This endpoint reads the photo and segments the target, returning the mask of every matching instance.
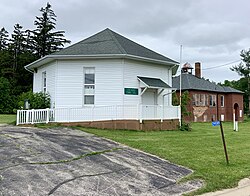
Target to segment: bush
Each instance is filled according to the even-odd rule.
[[[30,92],[23,93],[19,96],[19,100],[18,103],[19,109],[23,109],[24,108],[24,104],[25,100],[29,100],[30,108],[31,109],[41,109],[50,108],[50,97],[48,93],[45,93],[45,94],[41,92],[37,93],[33,93],[32,91],[28,91]]]
[[[182,122],[181,126],[179,126],[179,130],[182,131],[191,131],[192,130],[191,125],[190,123]]]

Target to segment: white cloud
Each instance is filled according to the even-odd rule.
[[[65,30],[67,38],[71,39],[73,43],[89,36],[108,27],[121,34],[143,45],[178,61],[179,59],[179,50],[181,43],[183,46],[183,60],[192,63],[196,61],[201,61],[204,67],[214,66],[233,61],[240,58],[239,54],[242,49],[248,49],[250,46],[250,14],[249,10],[250,2],[243,0],[232,1],[224,0],[184,0],[180,1],[166,0],[86,0],[82,1],[78,0],[69,0],[65,1],[51,0],[52,8],[55,12],[57,16],[57,26],[58,30]],[[36,15],[40,15],[39,9],[47,4],[47,0],[25,0],[21,1],[11,0],[1,0],[0,15],[1,16],[0,27],[4,27],[11,33],[15,23],[19,23],[26,28],[34,28],[33,24]],[[238,75],[230,71],[228,67],[223,67],[215,71],[204,71],[204,76],[216,81],[222,81],[226,78],[237,79]],[[221,78],[221,70],[226,76]]]

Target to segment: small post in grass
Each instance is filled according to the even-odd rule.
[[[224,136],[223,128],[222,123],[222,121],[219,121],[220,123],[221,134],[224,148],[225,155],[227,164],[229,164],[228,154],[227,153],[226,144]]]
[[[224,150],[227,164],[229,164],[229,161],[227,152],[225,139],[223,129],[222,121],[214,121],[213,123],[212,121],[212,126],[216,126],[220,125],[222,139]]]

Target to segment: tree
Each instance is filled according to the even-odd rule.
[[[184,121],[185,117],[190,115],[191,113],[192,112],[188,111],[188,107],[190,104],[191,99],[189,95],[189,93],[188,91],[184,91],[181,96],[181,124],[179,128],[179,130],[184,131],[191,131],[191,127],[189,123],[187,123]],[[180,106],[180,100],[176,93],[173,93],[172,100],[172,105],[178,106],[179,104]]]
[[[243,77],[236,81],[234,79],[233,81],[225,80],[224,83],[218,83],[219,85],[224,86],[228,86],[241,91],[244,92],[245,92],[243,96],[243,102],[244,108],[244,112],[247,113],[248,109],[248,92],[246,92],[246,90],[248,87],[248,83],[247,78],[246,78]]]
[[[4,28],[0,29],[0,113],[8,113],[13,111],[13,109],[17,107],[17,97],[24,92],[30,91],[32,88],[32,73],[25,70],[24,66],[29,64],[34,61],[43,56],[59,50],[64,46],[64,44],[71,42],[64,38],[64,31],[56,31],[56,16],[49,3],[48,2],[45,8],[41,8],[42,15],[36,17],[34,24],[36,26],[35,30],[25,29],[19,24],[14,24],[14,30],[10,36],[8,32]],[[34,104],[39,101],[42,96],[35,96],[34,100],[37,100],[33,103],[32,107],[39,107]],[[45,98],[45,103],[48,103]]]
[[[190,99],[189,93],[188,91],[184,91],[182,94],[181,99],[182,97],[181,102],[182,102],[181,107],[181,114],[182,118],[186,116],[189,116],[190,114],[190,112],[188,110],[188,106],[190,103],[191,97]],[[176,106],[180,105],[180,100],[176,93],[173,93],[172,103],[175,107]]]
[[[6,49],[8,45],[8,33],[5,29],[4,26],[0,31],[0,51],[2,51]]]
[[[248,114],[250,117],[250,49],[248,50],[242,50],[240,54],[242,62],[240,64],[236,65],[231,68],[229,68],[233,71],[237,72],[239,75],[244,77],[245,78],[246,78],[248,86],[247,84],[247,88],[246,93],[248,96]]]
[[[10,82],[14,88],[13,89],[13,94],[17,96],[21,93],[30,90],[32,85],[32,74],[24,69],[24,66],[36,60],[37,60],[37,58],[32,50],[30,50],[30,45],[28,45],[30,37],[29,38],[29,33],[26,32],[20,24],[16,24],[14,27],[14,31],[11,35],[11,37],[8,50],[11,55],[11,61],[9,65],[4,71],[10,74],[9,75],[4,77],[8,77]]]
[[[70,43],[70,41],[64,38],[64,31],[52,31],[56,29],[56,16],[49,3],[48,2],[45,8],[41,8],[40,11],[42,12],[42,16],[37,16],[35,21],[34,24],[36,25],[36,29],[32,31],[33,35],[34,45],[36,53],[39,57],[41,57],[52,53],[58,51],[63,48],[64,44],[69,43]]]
[[[12,69],[13,67],[13,72],[16,71],[18,64],[18,58],[20,54],[24,52],[25,42],[24,44],[25,38],[25,33],[22,29],[23,27],[21,25],[17,24],[14,26],[14,30],[11,36],[12,38],[10,40],[10,49],[13,53],[13,62]]]
[[[0,77],[0,113],[12,113],[13,111],[13,101],[14,99],[12,95],[11,94],[11,86],[9,82],[6,78]]]

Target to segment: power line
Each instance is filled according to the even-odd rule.
[[[222,67],[235,63],[239,62],[242,60],[238,60],[236,61],[235,61],[227,63],[220,65],[207,68],[201,69],[203,70],[207,70],[214,69]]]

